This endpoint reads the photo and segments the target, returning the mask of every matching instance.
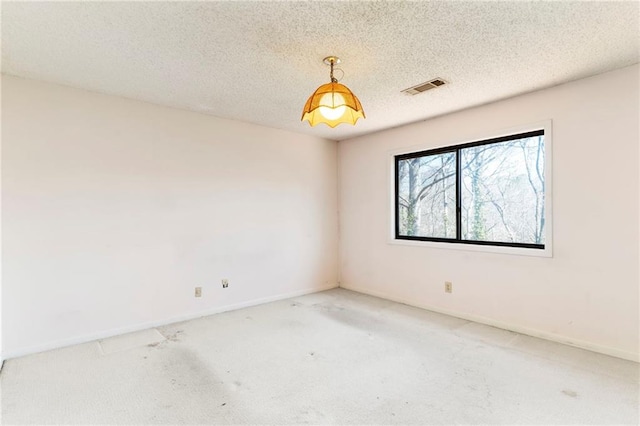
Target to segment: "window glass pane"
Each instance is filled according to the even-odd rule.
[[[399,235],[441,238],[456,238],[456,156],[455,151],[441,154],[398,160],[398,175]]]
[[[544,244],[545,207],[544,180],[544,136],[532,137],[461,149],[462,198],[461,203],[461,212],[462,240],[516,243]]]

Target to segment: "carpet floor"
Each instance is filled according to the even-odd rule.
[[[2,424],[426,424],[639,424],[639,364],[340,289],[327,291],[220,314],[122,336],[8,360],[0,375]]]

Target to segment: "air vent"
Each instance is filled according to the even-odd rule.
[[[433,89],[446,84],[446,82],[440,78],[436,78],[427,82],[419,84],[407,89],[401,91],[404,93],[414,95]]]

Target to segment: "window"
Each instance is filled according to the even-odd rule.
[[[425,151],[398,155],[394,156],[395,168],[395,238],[399,240],[412,240],[545,249],[546,222],[545,177],[545,130],[537,130],[503,137]]]

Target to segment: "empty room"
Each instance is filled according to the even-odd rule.
[[[640,6],[639,2],[443,1],[128,1],[1,1],[1,152],[0,423],[9,425],[286,424],[344,425],[503,424],[640,424]]]

